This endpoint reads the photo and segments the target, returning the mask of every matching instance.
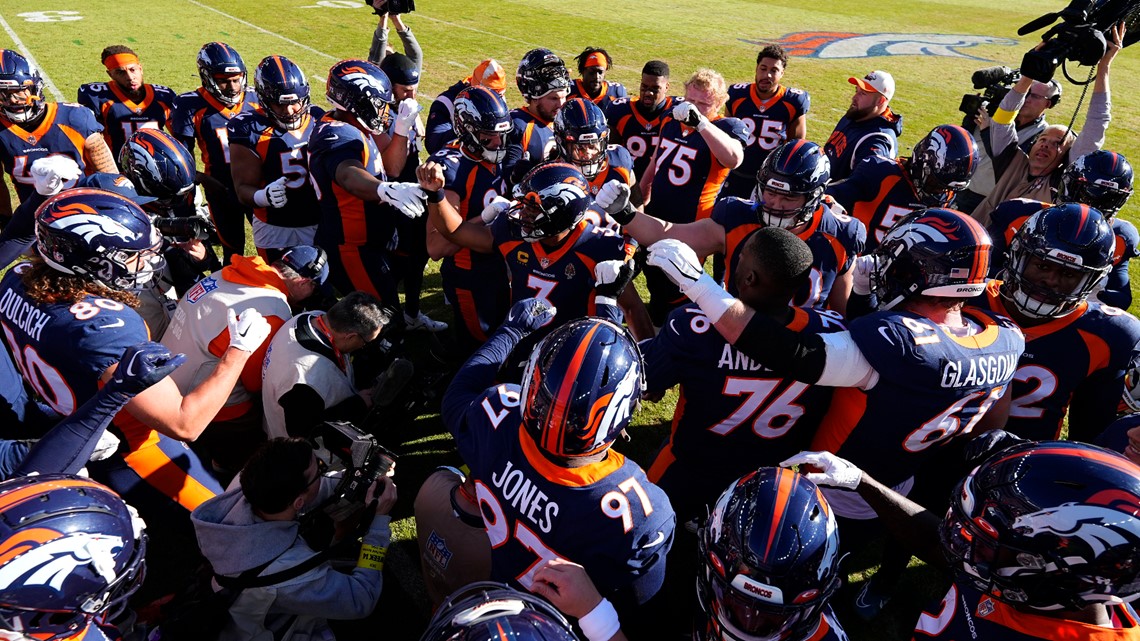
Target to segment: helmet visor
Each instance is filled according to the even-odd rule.
[[[806,608],[804,605],[787,606],[759,600],[739,590],[716,572],[711,572],[715,612],[721,624],[746,635],[758,639],[780,639],[799,622]],[[734,583],[738,582],[745,577],[738,575]]]

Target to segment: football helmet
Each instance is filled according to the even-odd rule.
[[[146,540],[142,522],[116,493],[100,484],[78,476],[52,474],[20,477],[0,482],[0,537],[5,551],[0,569],[0,629],[17,632],[36,639],[62,639],[80,633],[94,618],[115,613],[143,581]]]
[[[197,66],[203,89],[230,108],[243,101],[247,85],[247,71],[243,59],[237,51],[227,44],[220,42],[211,42],[202,46],[197,57]],[[223,90],[217,83],[217,78],[234,75],[241,74],[241,80],[239,89],[232,93]]]
[[[959,580],[1007,604],[1035,610],[1079,610],[1089,605],[1128,602],[1140,597],[1140,467],[1115,452],[1074,441],[1044,441],[1017,444],[990,457],[958,484],[939,532],[944,552]]]
[[[1109,223],[1098,211],[1086,205],[1069,203],[1042,210],[1030,217],[1015,234],[1008,247],[1006,266],[1002,273],[1001,294],[1026,315],[1035,318],[1054,318],[1067,315],[1083,302],[1112,268],[1115,248],[1115,236]],[[1060,268],[1079,272],[1081,277],[1068,292],[1061,291],[1045,282],[1049,275],[1043,274],[1036,280],[1027,277],[1027,270],[1034,259],[1051,265],[1053,272]]]
[[[47,105],[43,98],[44,81],[38,70],[33,69],[25,57],[13,50],[3,49],[0,53],[0,108],[7,119],[16,124],[36,121],[46,112]],[[18,106],[10,105],[7,99],[8,94],[19,92],[27,89],[29,95],[25,104]]]
[[[1080,157],[1066,168],[1062,176],[1058,202],[1063,203],[1073,202],[1087,205],[1096,209],[1109,219],[1113,216],[1125,205],[1133,190],[1133,170],[1129,162],[1123,155],[1111,151],[1099,150]]]
[[[587,179],[592,179],[599,174],[606,165],[609,130],[605,115],[597,105],[581,98],[575,98],[568,101],[557,113],[553,122],[554,137],[562,160],[576,165]]]
[[[513,127],[507,105],[502,96],[493,90],[478,84],[466,88],[458,94],[453,105],[453,123],[460,143],[468,153],[494,164],[501,164],[505,159],[507,152],[507,139]],[[495,149],[488,148],[487,144],[480,140],[480,134],[493,136],[500,142]]]
[[[509,639],[513,641],[579,641],[573,629],[563,615],[544,599],[512,588],[505,584],[482,580],[463,587],[447,597],[436,611],[419,641],[486,641],[490,639]]]
[[[543,238],[555,236],[573,228],[582,220],[593,201],[587,181],[576,166],[558,161],[542,163],[531,169],[514,189],[515,202],[505,215],[514,225],[512,231],[527,242],[534,242]]]
[[[764,467],[737,480],[719,496],[708,522],[698,533],[699,560],[697,594],[705,638],[720,641],[802,640],[817,626],[825,605],[841,584],[839,538],[835,517],[817,485],[788,468]]]
[[[553,91],[560,90],[570,91],[571,83],[570,75],[562,59],[548,49],[538,48],[527,52],[522,59],[516,73],[516,84],[519,91],[525,99],[530,100],[538,99]]]
[[[945,207],[949,205],[957,192],[967,188],[979,161],[977,147],[972,137],[964,128],[954,125],[941,125],[936,127],[916,144],[909,166],[909,172],[916,194],[926,207]]]
[[[551,455],[564,458],[587,456],[604,451],[629,424],[645,387],[643,361],[636,342],[624,327],[600,318],[590,317],[571,321],[555,329],[542,340],[533,352],[524,370],[521,395],[523,425],[540,449]]]
[[[871,288],[878,300],[878,309],[886,310],[915,295],[962,298],[977,296],[985,291],[992,247],[991,238],[978,222],[958,211],[946,209],[927,209],[913,212],[899,220],[887,233],[879,247],[875,249],[876,265],[871,277]]]
[[[758,204],[760,220],[764,225],[791,229],[811,220],[823,197],[825,187],[830,179],[830,162],[820,145],[799,138],[782,144],[769,154],[757,175],[757,184],[753,192],[753,200]],[[776,209],[764,202],[763,190],[789,195],[804,196],[806,200],[801,207],[793,209]]]
[[[76,275],[116,290],[135,290],[146,284],[166,263],[161,252],[162,240],[147,214],[137,204],[123,196],[98,189],[77,188],[61,192],[44,202],[36,212],[36,235],[38,252],[49,266],[63,273]]]
[[[310,103],[310,86],[304,74],[295,63],[281,55],[273,55],[265,58],[259,63],[255,71],[254,87],[259,100],[271,122],[277,127],[286,131],[298,130],[307,114]],[[272,109],[270,105],[289,106],[299,103],[300,109],[294,114],[282,114]]]
[[[391,124],[394,117],[395,98],[389,78],[376,64],[362,60],[345,60],[335,64],[330,69],[326,85],[326,96],[333,107],[351,113],[370,133],[379,134],[385,133]]]
[[[123,173],[133,184],[140,195],[152,197],[158,200],[148,205],[146,209],[165,214],[176,204],[187,200],[195,186],[196,168],[193,158],[180,141],[162,130],[150,128],[141,128],[131,135],[120,150],[118,161]]]

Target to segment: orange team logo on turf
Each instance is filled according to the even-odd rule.
[[[969,55],[958,50],[982,45],[1005,46],[1016,46],[1018,42],[1012,39],[979,35],[918,33],[882,33],[864,34],[848,32],[812,31],[787,34],[776,40],[790,56],[832,59],[904,55],[919,55],[967,58],[982,60],[986,59]],[[742,42],[759,46],[767,44],[767,40],[751,40],[741,38]]]

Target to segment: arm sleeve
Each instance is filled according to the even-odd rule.
[[[293,614],[320,616],[329,619],[360,619],[366,617],[375,608],[383,586],[383,571],[357,567],[348,573],[339,572],[326,563],[302,576],[309,580],[292,582],[277,588],[274,609]],[[390,539],[390,516],[377,514],[364,538],[364,544],[384,548],[388,547]]]
[[[1103,146],[1108,125],[1111,119],[1111,100],[1108,92],[1102,93],[1093,93],[1089,105],[1084,124],[1081,131],[1077,136],[1069,153],[1069,158],[1073,160],[1098,150]]]
[[[624,315],[614,298],[599,296],[595,296],[595,309],[597,316],[613,322],[621,326],[624,322]]]
[[[25,458],[29,450],[31,443],[27,441],[7,440],[0,440],[0,480],[5,480],[19,476],[16,469]]]
[[[985,132],[988,137],[989,147],[992,156],[995,160],[995,171],[998,165],[997,159],[1008,149],[1017,146],[1018,141],[1015,118],[1025,99],[1025,94],[1019,93],[1015,90],[1011,89],[1002,100],[989,128]]]
[[[1128,267],[1128,261],[1121,261],[1108,275],[1103,289],[1097,293],[1097,299],[1106,304],[1126,310],[1131,306],[1133,296],[1130,285],[1130,279]]]
[[[410,27],[408,27],[404,32],[396,31],[401,41],[405,55],[415,63],[417,72],[422,72],[423,51],[418,42]]]
[[[787,376],[803,382],[815,384],[824,372],[826,357],[826,347],[820,335],[805,335],[791,330],[767,314],[755,313],[735,344],[740,351],[764,365],[780,376]]]
[[[16,475],[22,476],[34,472],[45,474],[51,473],[74,474],[86,465],[102,433],[114,417],[131,398],[127,395],[105,387],[68,417],[54,427],[32,447],[27,456],[15,471]]]
[[[425,146],[429,154],[434,154],[455,138],[450,112],[447,105],[442,101],[446,100],[442,97],[436,99],[430,106],[426,123]]]
[[[38,207],[47,199],[33,190],[30,196],[17,207],[10,221],[0,233],[0,270],[9,266],[35,243],[35,213]]]
[[[466,412],[471,403],[475,399],[494,383],[497,372],[501,364],[506,361],[511,351],[523,337],[522,332],[514,328],[500,327],[468,360],[459,370],[448,387],[441,402],[441,416],[445,425],[454,435],[463,423]]]

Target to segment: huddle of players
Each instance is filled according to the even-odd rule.
[[[494,87],[466,86],[451,100],[456,139],[417,171],[417,189],[378,179],[374,135],[386,132],[395,103],[384,71],[361,61],[341,62],[330,71],[329,98],[346,119],[330,121],[309,149],[323,214],[336,211],[341,247],[391,221],[366,213],[377,201],[413,215],[425,208],[438,234],[436,249],[453,262],[443,273],[449,300],[478,348],[449,389],[443,416],[471,470],[492,552],[492,576],[524,585],[559,585],[558,562],[537,566],[534,557],[578,560],[624,614],[660,590],[676,514],[689,521],[707,504],[717,506],[698,537],[701,624],[696,634],[713,638],[843,638],[825,602],[837,585],[838,528],[856,539],[890,493],[868,477],[816,476],[843,489],[824,495],[802,476],[773,469],[745,474],[766,460],[772,466],[807,447],[840,453],[904,495],[922,484],[921,470],[946,444],[1008,411],[1010,431],[1034,438],[1054,438],[1070,401],[1076,435],[1096,434],[1112,420],[1137,334],[1135,318],[1087,299],[1113,263],[1115,240],[1108,223],[1090,204],[1115,213],[1131,189],[1131,171],[1099,175],[1128,165],[1118,155],[1089,157],[1075,164],[1062,196],[1074,203],[1041,209],[1011,233],[1004,282],[990,281],[991,237],[974,222],[941,206],[967,181],[946,173],[968,168],[973,142],[953,127],[939,127],[923,140],[901,175],[926,207],[903,216],[876,239],[824,199],[830,164],[820,147],[800,139],[776,144],[760,165],[751,199],[709,200],[709,175],[724,178],[747,157],[745,127],[717,117],[725,87],[709,74],[694,75],[691,100],[666,107],[660,64],[647,65],[640,102],[613,101],[616,122],[662,122],[654,150],[635,153],[651,129],[627,134],[628,149],[607,145],[608,123],[597,105],[614,92],[612,84],[576,84],[585,97],[557,107],[570,89],[569,75],[556,55],[538,49],[525,56],[516,79],[528,106],[510,112]],[[1125,530],[1124,543],[1064,557],[1067,576],[1082,577],[1045,599],[1029,594],[1040,582],[1054,584],[1056,535],[1045,516],[1067,505],[1135,516],[1135,467],[1084,446],[1040,445],[1000,454],[966,479],[944,527],[944,541],[981,595],[975,616],[1055,610],[1072,613],[1088,604],[1130,601],[1129,580],[1103,577],[1102,552],[1135,569],[1136,528],[1099,512],[1098,526]],[[620,324],[623,288],[632,274],[632,241],[600,229],[593,219],[650,246],[648,263],[696,304],[664,312],[661,333],[639,349]],[[626,426],[643,390],[660,391],[682,385],[673,434],[647,475],[607,447]],[[1008,489],[1009,475],[1026,469],[1029,456],[1045,473],[1073,457],[1126,501],[1101,499],[1103,486],[1068,501],[1047,490]],[[616,571],[603,527],[586,539],[553,521],[584,523],[574,510],[599,507],[613,527],[624,572]],[[520,342],[536,332],[546,337],[525,355],[521,384],[496,383],[496,372]],[[374,266],[363,243],[340,259],[343,278]],[[724,254],[726,291],[701,270],[700,256]],[[1006,573],[993,565],[1007,545],[1036,554]],[[680,470],[705,469],[710,452],[725,463],[709,479],[669,479]],[[634,189],[633,157],[651,159],[652,189]],[[1043,532],[1038,548],[1010,540],[1021,527]],[[252,197],[264,209],[282,201],[268,183]],[[795,543],[780,542],[790,518],[806,520]],[[609,66],[608,55],[587,51],[579,69]],[[853,297],[833,299],[835,282],[848,276]],[[973,297],[1014,321],[959,303]],[[1031,630],[1010,614],[1002,625],[1030,635]],[[1065,547],[1096,540],[1081,532],[1065,539]],[[363,186],[351,176],[358,167],[371,175]],[[618,634],[604,611],[605,626],[581,626]],[[1111,612],[1136,626],[1130,608]],[[846,308],[849,323],[823,307]],[[674,208],[688,212],[688,219],[668,220]],[[1013,514],[995,512],[1019,501]],[[509,187],[516,199],[496,198]]]

